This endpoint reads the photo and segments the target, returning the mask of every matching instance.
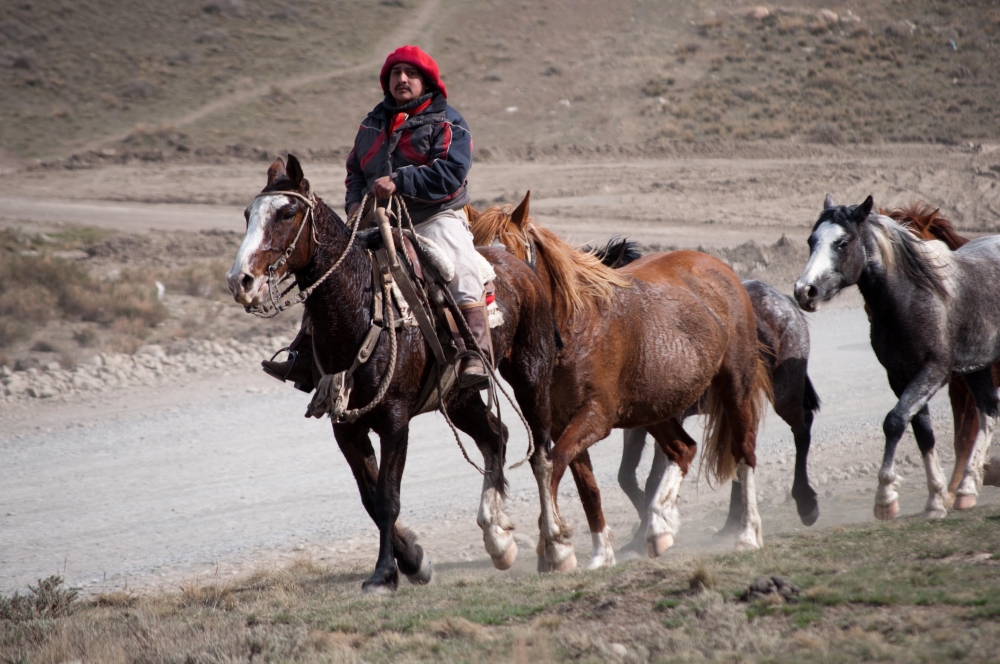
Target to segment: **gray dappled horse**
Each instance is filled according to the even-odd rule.
[[[910,422],[924,461],[929,493],[924,515],[934,518],[945,517],[946,484],[935,451],[928,401],[955,373],[963,376],[975,399],[980,427],[956,494],[955,510],[974,506],[982,480],[983,463],[997,423],[998,402],[989,367],[1000,358],[1000,294],[995,287],[1000,281],[1000,236],[988,236],[972,241],[953,252],[940,241],[921,241],[904,226],[883,215],[874,214],[871,196],[858,206],[837,206],[829,195],[809,239],[811,255],[794,289],[800,307],[811,312],[847,287],[856,283],[871,311],[871,339],[874,352],[886,370],[891,388],[900,400],[884,419],[886,441],[874,511],[877,519],[892,519],[898,512],[898,476],[893,467],[896,445]]]
[[[817,497],[808,480],[807,462],[811,441],[811,428],[815,412],[819,410],[820,400],[807,373],[810,347],[808,326],[804,316],[791,298],[765,283],[755,280],[745,280],[743,284],[751,298],[755,314],[761,357],[771,377],[774,393],[773,406],[776,412],[792,429],[796,450],[792,493],[802,524],[809,526],[815,523],[819,515]],[[624,430],[623,454],[618,476],[619,483],[640,515],[640,525],[633,538],[624,548],[639,551],[645,551],[645,532],[648,506],[666,466],[666,457],[656,447],[651,469],[643,490],[637,482],[636,473],[646,441],[646,430],[638,428]],[[734,481],[731,491],[731,501],[727,521],[720,534],[727,534],[738,530],[742,511],[741,487]],[[682,420],[699,412],[700,402],[678,417]]]

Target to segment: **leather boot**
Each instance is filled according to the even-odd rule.
[[[477,343],[491,364],[493,363],[492,347],[486,305],[481,302],[459,306],[465,317],[467,323]],[[489,373],[479,356],[468,356],[462,360],[459,370],[458,383],[459,387],[476,387],[481,390],[488,387]]]
[[[315,388],[313,372],[314,365],[311,336],[304,325],[287,349],[288,357],[285,361],[277,362],[272,359],[262,361],[261,366],[266,373],[284,382],[291,380],[295,388],[307,393],[312,392]]]

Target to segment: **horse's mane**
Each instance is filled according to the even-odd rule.
[[[925,291],[935,293],[944,298],[948,297],[949,293],[945,285],[945,267],[950,260],[950,252],[945,250],[944,244],[933,240],[923,241],[906,226],[899,223],[891,217],[880,214],[871,214],[867,220],[868,226],[872,229],[874,238],[879,246],[887,272],[891,273],[901,269],[914,284]]]
[[[492,206],[471,218],[471,226],[476,245],[490,245],[497,239],[507,249],[523,260],[528,258],[527,238],[531,238],[552,279],[554,302],[558,319],[562,321],[571,321],[578,315],[584,314],[610,305],[616,289],[631,286],[631,278],[604,265],[599,258],[592,253],[583,252],[560,239],[555,233],[537,224],[529,217],[523,229],[514,222],[510,206]]]
[[[937,239],[945,243],[951,250],[955,250],[967,243],[969,240],[957,234],[951,221],[941,215],[939,209],[918,200],[906,206],[894,208],[890,210],[881,210],[882,214],[891,218],[907,228],[912,232],[923,239]]]

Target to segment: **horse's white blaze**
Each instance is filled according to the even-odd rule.
[[[592,533],[592,550],[591,559],[588,565],[589,570],[597,569],[603,566],[614,566],[616,562],[613,546],[613,534],[610,528],[606,526],[603,531],[596,533]]]
[[[831,222],[822,222],[814,233],[816,237],[816,242],[805,268],[796,285],[796,289],[810,285],[834,270],[836,251],[833,245],[838,239],[846,235],[846,230]]]
[[[737,467],[737,476],[741,486],[743,506],[743,512],[741,520],[741,529],[736,546],[737,550],[754,550],[763,547],[762,522],[757,506],[754,469],[749,467],[745,460],[741,460]]]
[[[267,274],[252,274],[251,262],[256,253],[263,249],[262,245],[266,236],[265,231],[268,224],[274,217],[276,210],[291,202],[291,198],[278,194],[271,196],[264,196],[253,199],[249,209],[247,232],[238,252],[233,265],[227,275],[227,280],[238,279],[241,274],[248,274],[255,279],[251,292],[244,294],[249,298],[253,298]]]
[[[669,460],[649,507],[649,516],[646,534],[647,541],[653,541],[665,535],[673,536],[677,533],[680,523],[678,505],[679,494],[683,477],[680,466]]]
[[[935,451],[933,449],[923,456],[929,494],[928,500],[925,509],[925,516],[940,518],[946,515],[945,501],[946,481]]]

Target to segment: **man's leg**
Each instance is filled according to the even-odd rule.
[[[292,381],[297,389],[307,393],[311,392],[315,388],[313,372],[314,366],[312,347],[312,325],[308,315],[304,311],[301,325],[298,333],[288,348],[288,357],[285,361],[277,362],[272,359],[262,361],[262,369],[268,374],[282,381]]]
[[[415,226],[417,233],[437,244],[453,263],[455,267],[455,277],[449,284],[449,290],[464,315],[471,331],[481,349],[492,362],[491,340],[482,281],[474,253],[475,249],[464,210],[446,210]],[[484,389],[489,374],[480,357],[470,355],[464,358],[459,369],[459,384],[463,386],[481,385]]]

